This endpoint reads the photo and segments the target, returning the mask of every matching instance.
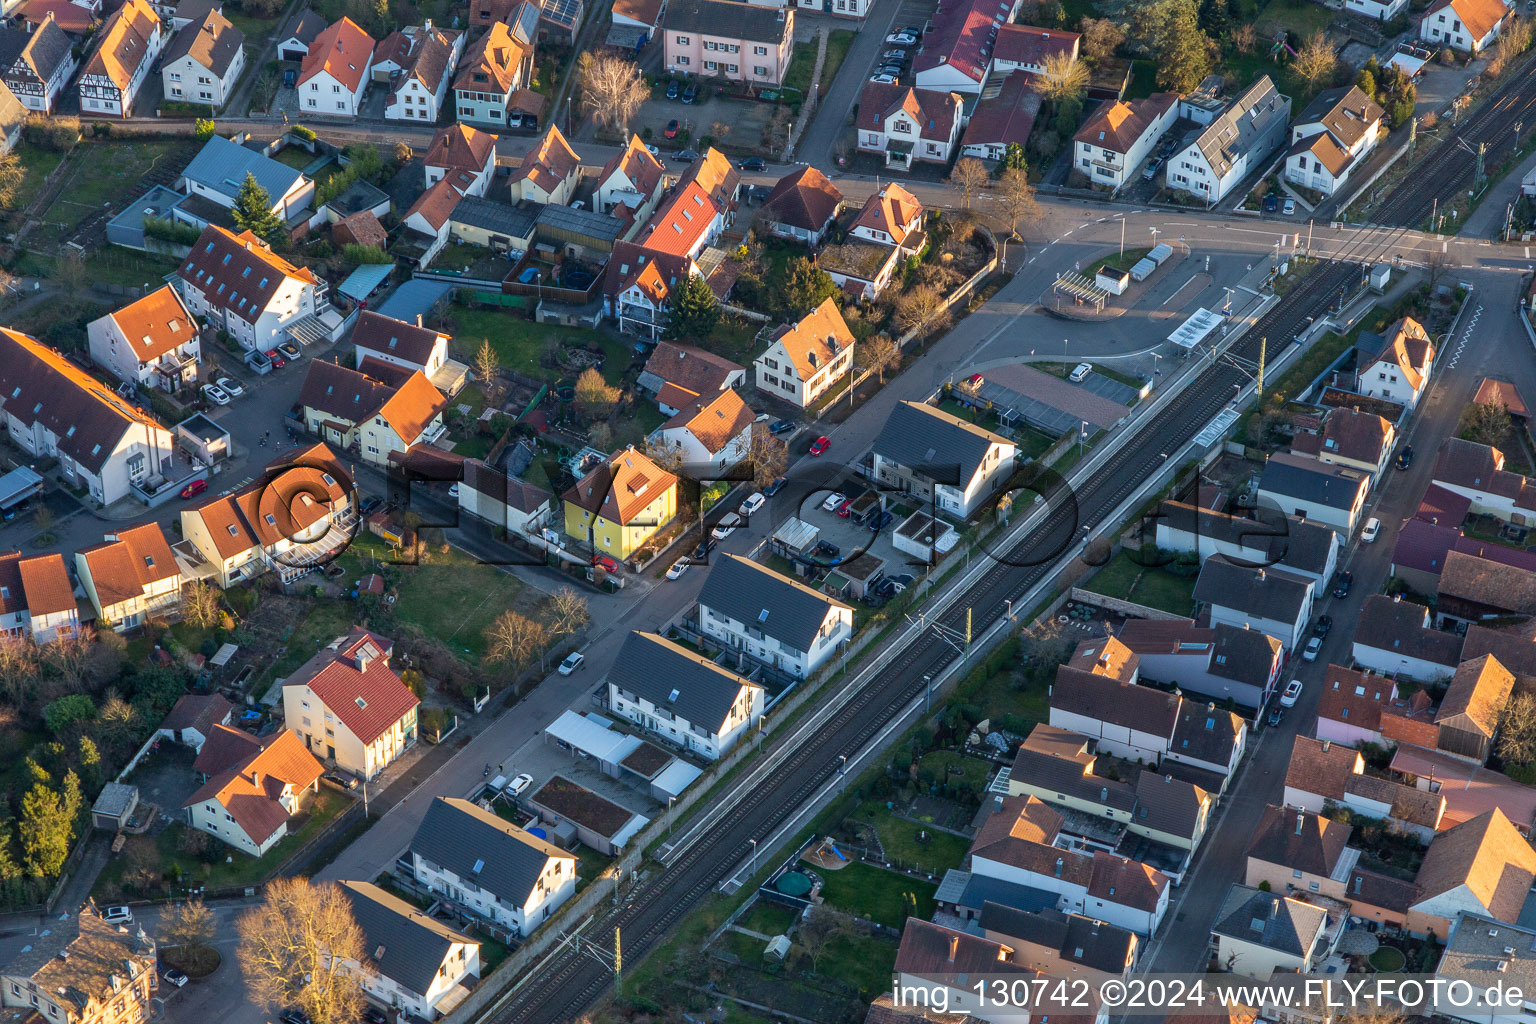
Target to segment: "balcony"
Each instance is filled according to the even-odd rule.
[[[269,548],[263,551],[264,559],[269,566],[278,570],[283,584],[289,584],[307,575],[339,554],[355,536],[358,519],[355,509],[350,506],[338,515],[334,516],[325,533],[313,541],[292,544],[280,550]]]

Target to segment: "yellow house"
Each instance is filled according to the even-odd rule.
[[[628,448],[614,454],[580,480],[562,496],[564,507],[564,530],[566,535],[590,543],[596,553],[609,555],[616,559],[626,559],[675,517],[677,509],[677,477],[658,466],[641,452]]]

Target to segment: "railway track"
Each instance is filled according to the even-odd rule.
[[[669,867],[655,872],[585,931],[609,955],[614,928],[621,929],[625,954],[637,959],[648,951],[752,850],[751,840],[762,840],[805,803],[837,771],[839,756],[860,750],[923,691],[925,676],[937,676],[956,656],[955,649],[929,629],[908,643],[876,678],[868,679],[811,741],[794,750],[748,799],[737,803]],[[967,606],[980,624],[990,624],[1005,614],[1005,602],[1018,599],[1051,573],[1061,554],[1072,547],[1083,525],[1097,525],[1134,492],[1143,480],[1222,410],[1246,375],[1227,362],[1216,362],[1139,428],[1135,439],[1110,456],[1076,496],[1062,486],[1049,496],[1044,520],[977,581],[938,621],[952,629],[963,629]],[[492,1020],[496,1024],[567,1024],[602,996],[612,976],[594,957],[569,948],[552,958]],[[1263,317],[1232,349],[1240,360],[1257,360],[1261,338],[1290,339],[1360,276],[1354,263],[1320,267]]]
[[[1471,186],[1476,166],[1476,152],[1479,144],[1487,144],[1484,160],[1485,172],[1514,150],[1517,138],[1516,126],[1536,132],[1536,67],[1529,58],[1521,68],[1512,72],[1507,83],[1487,102],[1463,122],[1422,161],[1403,182],[1396,187],[1370,216],[1372,223],[1413,228],[1425,227],[1437,204],[1443,208],[1458,192]]]

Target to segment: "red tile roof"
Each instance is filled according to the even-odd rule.
[[[653,156],[639,137],[632,134],[626,147],[609,160],[598,177],[599,184],[605,182],[615,173],[621,171],[637,192],[649,197],[664,178],[664,169],[661,163]]]
[[[196,323],[174,288],[167,284],[108,315],[125,336],[136,358],[141,362],[148,362],[195,339],[197,335]]]
[[[1043,67],[1047,58],[1062,55],[1077,56],[1082,34],[1075,32],[1055,30],[1020,24],[1005,24],[998,29],[992,52],[993,59],[1034,66]]]
[[[379,738],[419,704],[419,700],[387,664],[393,645],[391,641],[360,627],[355,629],[318,653],[287,678],[284,687],[306,685],[342,723],[365,745]]]
[[[1471,509],[1471,498],[1432,482],[1427,488],[1415,515],[1416,518],[1426,522],[1459,528],[1465,520]]]
[[[513,91],[524,55],[524,49],[512,36],[506,24],[498,19],[468,50],[453,83],[453,88],[458,91],[507,94]]]
[[[775,185],[769,197],[763,204],[763,210],[771,220],[809,231],[820,231],[835,215],[843,201],[843,194],[824,174],[813,166],[808,165],[781,178]]]
[[[915,58],[914,71],[920,73],[948,64],[979,84],[984,77],[991,57],[991,36],[994,29],[999,29],[1008,22],[1009,6],[996,0],[957,0],[940,3],[931,20],[931,27],[923,42],[922,52]]]
[[[81,551],[102,609],[140,597],[150,585],[179,576],[180,572],[163,530],[157,522],[147,522],[119,532],[116,539]]]
[[[456,123],[439,131],[435,136],[425,155],[424,162],[427,167],[458,168],[478,174],[483,171],[488,161],[492,161],[498,136],[466,125]]]
[[[1074,136],[1074,141],[1112,150],[1118,153],[1128,153],[1153,121],[1167,113],[1178,101],[1177,94],[1164,92],[1129,101],[1116,101],[1083,125]]]
[[[153,40],[161,30],[160,18],[145,0],[129,0],[108,19],[100,34],[100,43],[81,71],[81,76],[94,75],[107,77],[125,94],[143,61],[150,60]]]
[[[640,451],[628,449],[616,453],[565,492],[562,498],[587,511],[620,525],[627,525],[664,492],[676,486],[677,478],[657,465]]]
[[[913,234],[921,230],[921,219],[924,208],[914,195],[898,184],[890,183],[868,198],[861,210],[850,226],[850,231],[855,228],[863,227],[886,233],[898,245],[906,243],[909,236],[908,226],[916,222],[909,232]]]
[[[920,139],[948,142],[961,115],[962,102],[958,93],[872,82],[864,84],[859,104],[858,127],[864,130],[881,131],[887,118],[899,109],[904,110],[915,124]]]
[[[580,160],[556,125],[551,125],[538,143],[522,160],[511,176],[511,182],[529,180],[547,194],[551,194],[567,179],[580,170]]]
[[[998,144],[1003,145],[1014,143],[1025,146],[1041,108],[1043,97],[1033,85],[1034,75],[1023,71],[1014,71],[1006,76],[999,92],[995,95],[980,100],[967,124],[963,140],[964,145]]]
[[[76,610],[76,604],[72,588],[62,555],[57,552],[22,558],[17,562],[29,614],[34,617]]]
[[[313,785],[324,771],[323,766],[304,746],[302,740],[294,733],[286,729],[265,740],[249,739],[259,748],[253,753],[248,753],[226,769],[214,775],[182,805],[187,808],[211,800],[221,805],[249,837],[258,844],[268,839],[288,821],[289,813],[278,800],[288,785],[297,791]],[[234,731],[225,726],[216,726],[214,735]],[[211,735],[203,748],[205,754],[215,738]]]
[[[1319,717],[1367,730],[1375,731],[1379,729],[1382,711],[1392,700],[1395,693],[1395,684],[1389,677],[1371,675],[1330,664],[1325,675],[1318,710]]]
[[[302,62],[298,82],[300,86],[321,72],[327,73],[350,92],[356,93],[369,69],[376,41],[347,16],[326,28],[311,44]]]
[[[696,250],[720,212],[703,187],[691,182],[680,189],[659,209],[638,240],[646,247],[677,256],[689,255]]]

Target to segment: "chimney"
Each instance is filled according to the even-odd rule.
[[[995,806],[996,810],[1002,810],[1004,797],[1000,794],[995,796]]]
[[[424,24],[425,32],[429,34],[433,31],[433,24],[431,18],[425,18]]]
[[[955,962],[958,949],[959,939],[959,935],[951,935],[949,943],[948,957],[947,959],[950,964]]]
[[[1266,573],[1265,569],[1261,567],[1262,568],[1257,569],[1256,578],[1258,581],[1263,582],[1266,578]]]
[[[1296,835],[1300,836],[1304,833],[1305,815],[1302,813],[1298,813],[1296,820]]]
[[[1363,877],[1357,874],[1354,878],[1354,884],[1353,888],[1356,895],[1360,894],[1363,881]]]
[[[1330,750],[1331,746],[1331,740],[1325,740],[1321,741],[1321,750],[1326,753]]]
[[[261,783],[261,773],[257,770],[252,770],[252,781],[254,786],[260,789]]]
[[[1061,877],[1064,865],[1064,861],[1062,858],[1058,857],[1055,862],[1054,873],[1056,877]]]
[[[423,317],[421,313],[416,314],[416,326],[420,328],[424,326],[423,321]]]

